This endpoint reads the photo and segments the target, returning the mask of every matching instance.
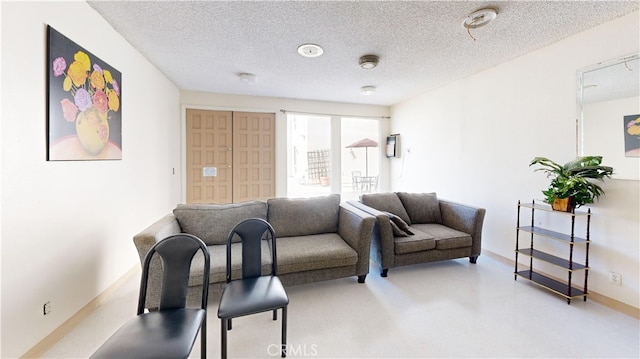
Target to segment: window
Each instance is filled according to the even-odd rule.
[[[290,114],[287,117],[287,197],[308,197],[331,194],[331,118],[326,116],[317,116]]]
[[[361,192],[377,192],[380,173],[380,122],[375,119],[317,115],[287,114],[287,197],[308,197],[339,193],[343,201],[357,199]],[[332,133],[335,137],[338,141],[332,141]]]
[[[380,166],[379,121],[370,119],[358,118],[343,118],[341,120],[341,139],[342,147],[341,151],[342,185],[342,200],[357,200],[360,193],[377,192],[380,173]]]

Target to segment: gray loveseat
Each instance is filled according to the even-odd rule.
[[[285,286],[345,277],[354,276],[362,283],[369,271],[370,241],[376,220],[373,216],[351,206],[340,204],[340,195],[303,199],[280,198],[223,205],[204,204],[178,205],[173,211],[133,237],[141,262],[154,243],[172,234],[183,232],[195,235],[207,244],[211,257],[209,297],[213,302],[218,300],[226,278],[226,243],[229,232],[240,221],[247,218],[265,218],[274,228],[277,240],[278,275]],[[159,261],[152,264],[149,289],[146,302],[147,309],[157,307],[159,299],[159,276]],[[201,268],[202,254],[194,259],[191,281],[201,284]],[[239,248],[233,248],[232,276],[240,274],[241,252]],[[270,269],[269,242],[263,241],[263,269],[267,274]],[[199,301],[199,286],[195,285],[189,288],[188,299],[190,303]],[[241,243],[233,243],[234,247],[240,247]]]
[[[427,262],[468,257],[471,263],[475,263],[481,252],[481,240],[485,209],[438,199],[435,193],[414,193],[399,192],[389,193],[364,194],[360,196],[360,202],[350,201],[348,203],[376,217],[377,221],[372,242],[372,257],[381,268],[381,276],[386,277],[389,268]]]

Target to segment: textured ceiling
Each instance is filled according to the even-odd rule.
[[[386,105],[390,105],[504,62],[572,35],[639,9],[639,1],[415,1],[144,1],[90,1],[89,4],[126,39],[181,89],[210,92]],[[485,27],[471,30],[471,37],[462,24],[468,14],[487,6],[498,11],[498,17]],[[317,58],[304,58],[297,54],[297,47],[305,43],[313,43],[324,47],[324,54]],[[358,65],[359,56],[372,53],[380,57],[379,67],[364,71]],[[239,81],[238,73],[255,73],[257,82],[250,84]],[[376,86],[378,91],[367,97],[360,93],[361,86]]]

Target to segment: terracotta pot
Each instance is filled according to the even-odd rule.
[[[552,204],[552,209],[558,211],[568,212],[572,212],[573,208],[571,205],[571,198],[569,197],[567,198],[556,198]]]

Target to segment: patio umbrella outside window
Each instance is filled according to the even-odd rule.
[[[368,148],[370,147],[374,147],[374,148],[378,147],[378,143],[368,138],[364,138],[364,139],[358,141],[345,147],[346,148],[365,148],[365,176],[368,177]]]

